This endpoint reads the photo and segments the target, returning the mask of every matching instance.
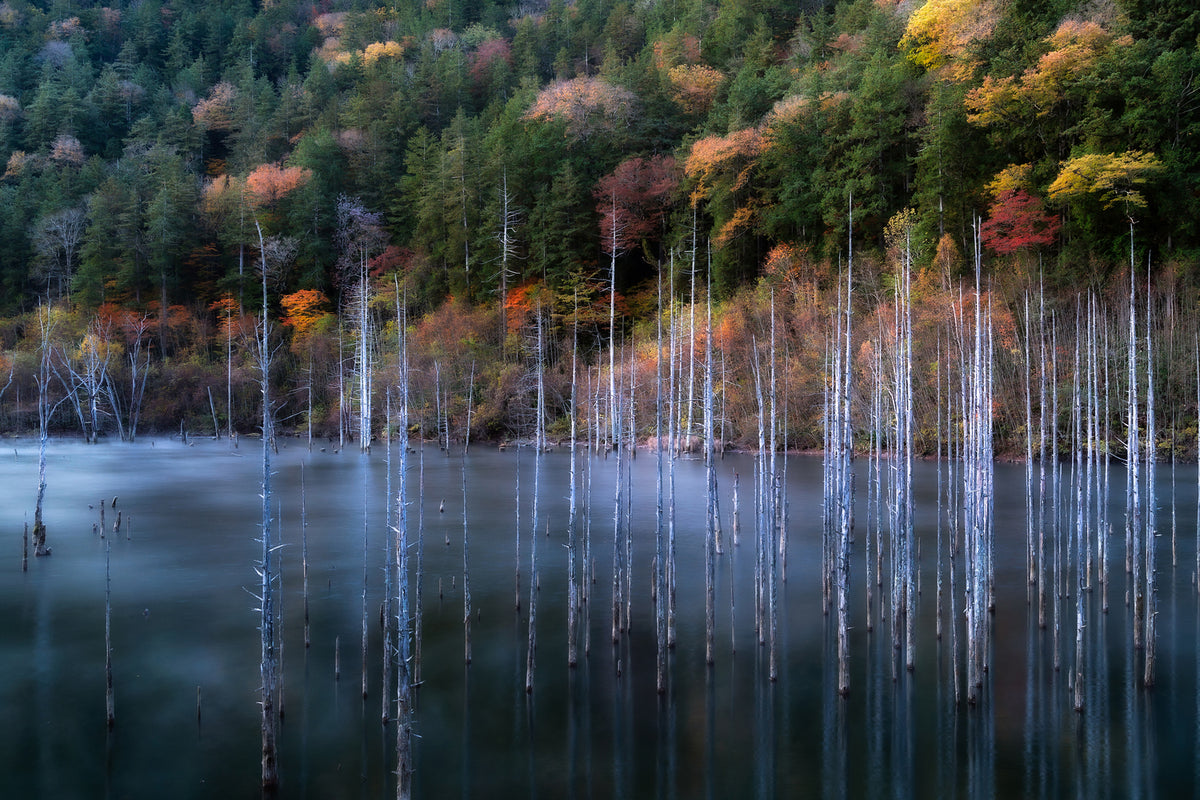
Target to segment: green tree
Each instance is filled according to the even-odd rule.
[[[481,169],[478,147],[477,125],[460,109],[442,135],[441,177],[437,180],[442,189],[442,229],[446,238],[444,254],[451,292],[471,298],[480,272],[479,264],[473,265],[476,273],[472,274],[473,255],[481,232],[479,227],[481,200],[480,184]]]
[[[581,180],[569,161],[564,161],[549,185],[539,196],[530,217],[531,240],[529,261],[525,275],[527,279],[542,278],[555,290],[567,287],[582,276],[589,277],[596,270],[598,251],[597,227],[592,207],[593,203],[588,185]]]
[[[124,299],[114,295],[115,270],[130,255],[125,245],[125,230],[122,224],[126,207],[132,203],[132,193],[122,175],[114,174],[101,183],[88,199],[88,224],[80,252],[80,266],[74,278],[73,290],[77,301],[93,308],[106,301]]]
[[[172,298],[180,299],[181,279],[179,268],[184,254],[190,251],[189,243],[194,235],[198,195],[195,178],[187,172],[181,159],[177,154],[160,151],[149,166],[151,187],[146,199],[144,233],[147,267],[153,281],[158,283],[160,313],[165,315]],[[160,331],[167,327],[160,324]]]
[[[0,295],[3,299],[0,308],[11,313],[21,306],[28,296],[28,266],[32,257],[28,233],[34,208],[29,202],[28,187],[18,183],[2,182],[0,186],[0,239],[6,243],[0,250]]]
[[[997,167],[993,160],[998,157],[987,145],[982,132],[968,123],[963,101],[967,88],[963,83],[935,80],[930,87],[925,102],[924,124],[915,132],[915,153],[913,157],[913,196],[921,216],[919,227],[922,232],[936,240],[948,232],[962,243],[969,242],[973,216],[979,211],[978,188]]]
[[[909,121],[916,96],[911,83],[911,68],[908,63],[895,57],[895,50],[891,53],[876,51],[865,65],[861,82],[848,103],[846,127],[834,134],[832,150],[833,167],[823,188],[824,222],[829,229],[836,229],[845,214],[847,192],[852,193],[856,209],[855,224],[867,238],[879,235],[888,219],[907,202],[906,190],[911,180],[909,155],[913,150]]]
[[[441,167],[441,149],[439,139],[423,125],[409,140],[406,155],[406,171],[400,180],[399,203],[394,215],[402,227],[399,233],[429,263],[431,284],[430,291],[436,296],[444,296],[449,284],[448,278],[446,244],[448,236],[442,195],[450,189],[441,182],[446,177]]]

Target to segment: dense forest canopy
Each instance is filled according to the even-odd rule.
[[[159,416],[209,410],[199,388],[222,369],[242,313],[258,313],[257,268],[268,262],[275,313],[284,320],[296,374],[336,359],[359,268],[367,265],[380,323],[396,317],[390,293],[402,295],[416,347],[443,372],[493,387],[477,424],[507,426],[506,396],[520,385],[508,343],[535,307],[551,309],[562,329],[577,320],[601,343],[654,316],[657,275],[674,279],[673,293],[686,300],[697,268],[719,302],[717,328],[731,338],[768,287],[809,286],[817,306],[826,301],[851,236],[863,267],[863,302],[873,305],[887,288],[887,225],[903,212],[920,266],[950,280],[968,272],[977,229],[985,246],[984,271],[1009,291],[1038,281],[1061,296],[1118,285],[1134,254],[1191,292],[1200,237],[1200,12],[1183,0],[908,0],[669,2],[429,0],[418,3],[149,0],[101,4],[0,1],[0,309],[5,350],[31,349],[32,312],[41,302],[58,305],[76,339],[97,322],[143,337],[183,389]],[[610,264],[621,330],[608,331]]]

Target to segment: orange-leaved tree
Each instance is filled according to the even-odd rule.
[[[284,197],[307,184],[312,176],[311,170],[301,167],[270,163],[259,166],[248,175],[245,182],[246,194],[253,205],[271,212]]]
[[[330,314],[330,301],[324,293],[316,289],[302,289],[283,296],[280,300],[284,315],[281,323],[292,328],[294,333],[293,342],[293,349],[303,346],[321,319]]]
[[[725,136],[708,136],[696,141],[692,146],[684,165],[684,175],[691,180],[691,199],[694,205],[705,199],[717,232],[713,240],[714,248],[718,249],[749,228],[754,219],[755,209],[749,198],[750,180],[764,146],[763,134],[756,128],[737,130]]]
[[[1018,146],[1056,160],[1093,132],[1080,123],[1080,115],[1095,99],[1095,82],[1108,54],[1133,45],[1130,36],[1116,37],[1096,22],[1067,20],[1051,35],[1041,41],[1048,49],[1035,64],[1018,76],[986,76],[982,84],[968,92],[965,99],[967,118],[971,123],[990,129],[1009,151]]]

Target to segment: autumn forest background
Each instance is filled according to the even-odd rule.
[[[1051,352],[1067,375],[1081,302],[1102,308],[1105,353],[1119,364],[1130,285],[1154,325],[1164,448],[1194,454],[1200,187],[1200,12],[1183,0],[676,1],[670,2],[428,0],[418,3],[145,0],[99,3],[0,1],[0,348],[9,384],[0,400],[0,427],[21,433],[38,427],[38,381],[58,397],[52,428],[130,437],[140,430],[253,433],[261,402],[253,344],[264,266],[277,345],[271,376],[282,426],[340,440],[352,435],[361,392],[371,393],[376,431],[386,430],[386,388],[395,381],[399,320],[407,336],[413,425],[427,437],[508,439],[534,430],[534,371],[544,371],[553,431],[565,435],[574,362],[581,418],[600,418],[611,344],[638,435],[652,435],[661,326],[669,332],[679,405],[690,424],[706,339],[714,344],[721,439],[748,444],[756,428],[755,368],[771,362],[787,446],[820,447],[832,313],[850,262],[858,370],[869,376],[893,315],[899,263],[911,262],[917,448],[936,448],[939,393],[954,349],[953,320],[975,301],[976,263],[996,328],[996,449],[1015,453],[1026,426],[1026,378],[1048,367],[1028,331],[1062,330]],[[537,320],[549,345],[534,347]]]

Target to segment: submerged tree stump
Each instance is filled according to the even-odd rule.
[[[35,521],[32,533],[32,539],[34,547],[34,553],[35,557],[47,556],[51,555],[52,549],[46,546],[46,526],[39,520]]]

